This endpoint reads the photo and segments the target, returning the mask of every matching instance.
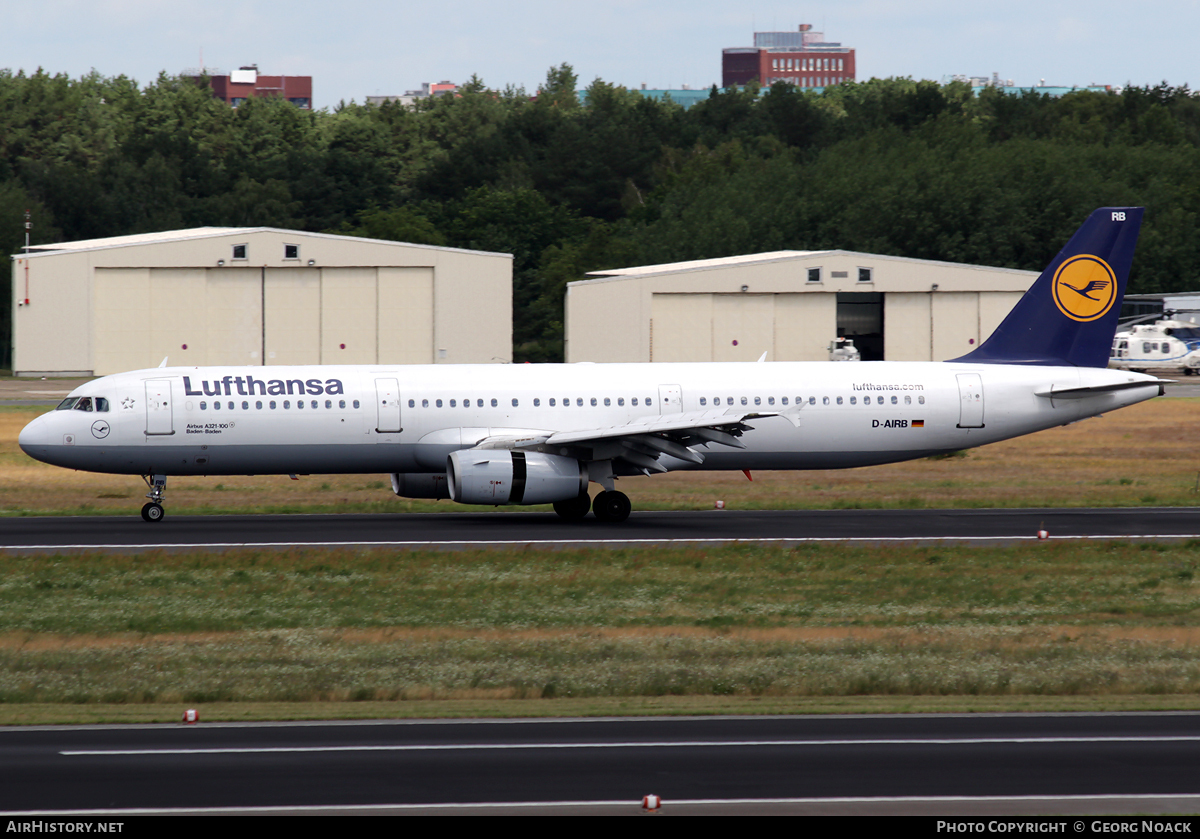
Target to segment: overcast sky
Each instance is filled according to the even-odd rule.
[[[1008,0],[986,3],[957,0],[846,0],[811,3],[658,0],[650,3],[621,0],[517,0],[505,3],[458,0],[418,3],[347,0],[210,0],[192,4],[154,0],[5,0],[5,22],[0,32],[0,67],[31,72],[38,68],[77,77],[94,69],[105,76],[126,75],[145,85],[163,71],[174,75],[201,65],[226,71],[255,62],[263,74],[312,75],[315,108],[418,88],[422,82],[463,81],[477,73],[489,87],[523,86],[532,93],[552,66],[566,61],[575,67],[582,88],[595,78],[631,87],[672,88],[719,85],[721,48],[752,45],[752,32],[794,30],[799,23],[811,23],[831,40],[857,50],[858,78],[901,76],[943,81],[955,74],[990,76],[994,71],[1020,85],[1157,84],[1196,85],[1195,37],[1200,28],[1200,0],[1121,0]]]

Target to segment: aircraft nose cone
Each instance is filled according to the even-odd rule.
[[[39,417],[28,424],[19,432],[18,443],[19,447],[28,455],[37,459],[41,459],[38,455],[38,451],[43,451],[50,443],[50,434],[44,419]]]

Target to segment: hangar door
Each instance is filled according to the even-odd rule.
[[[292,268],[265,270],[264,293],[266,320],[263,330],[263,347],[268,364],[400,364],[433,362],[433,268]]]
[[[650,360],[688,362],[721,361],[756,361],[765,351],[771,361],[827,360],[827,346],[835,334],[836,302],[833,295],[812,293],[655,293],[652,298]]]
[[[93,368],[97,376],[156,366],[166,357],[170,365],[261,364],[261,316],[260,269],[240,268],[212,269],[197,268],[185,269],[96,269],[93,317]]]
[[[96,268],[93,316],[93,370],[99,375],[157,366],[165,356],[170,365],[399,364],[433,362],[433,268],[259,268],[223,267],[219,268]]]

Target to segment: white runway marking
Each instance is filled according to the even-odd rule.
[[[401,804],[387,803],[364,805],[306,805],[148,808],[0,811],[0,815],[15,817],[50,815],[60,816],[181,814],[213,812],[226,813],[264,813],[351,812],[386,810],[402,811],[427,809],[450,810],[521,808],[537,809],[544,808],[617,807],[632,810],[640,809],[641,802],[630,800],[583,800],[579,801],[539,801]],[[674,799],[664,802],[664,807],[671,808],[699,805],[782,805],[863,804],[886,803],[915,804],[943,804],[962,803],[989,804],[1035,802],[1148,802],[1157,800],[1200,803],[1200,795],[1165,793],[1155,794],[1014,795],[1008,796],[910,796],[708,799]]]
[[[121,749],[73,750],[59,752],[64,756],[146,756],[169,755],[260,754],[298,753],[460,751],[656,748],[770,747],[857,746],[1062,744],[1200,742],[1200,736],[1135,737],[1131,736],[1096,737],[949,738],[834,740],[657,741],[554,743],[347,745],[343,746],[256,747]]]
[[[621,545],[666,545],[725,544],[737,542],[758,543],[917,543],[940,542],[1048,542],[1069,540],[1096,541],[1129,540],[1200,539],[1200,534],[1110,534],[1106,535],[1073,535],[1053,536],[1039,541],[1036,536],[1003,536],[831,537],[707,538],[585,539],[459,540],[389,541],[309,541],[287,542],[220,542],[35,544],[0,546],[0,551],[43,550],[126,550],[240,548],[347,547],[495,547],[535,545],[586,546],[598,544]]]

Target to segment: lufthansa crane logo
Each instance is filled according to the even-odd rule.
[[[1117,285],[1114,272],[1104,260],[1090,254],[1081,254],[1066,260],[1059,268],[1054,277],[1052,288],[1055,303],[1062,313],[1073,320],[1080,322],[1090,322],[1103,317],[1111,308],[1116,298]]]

